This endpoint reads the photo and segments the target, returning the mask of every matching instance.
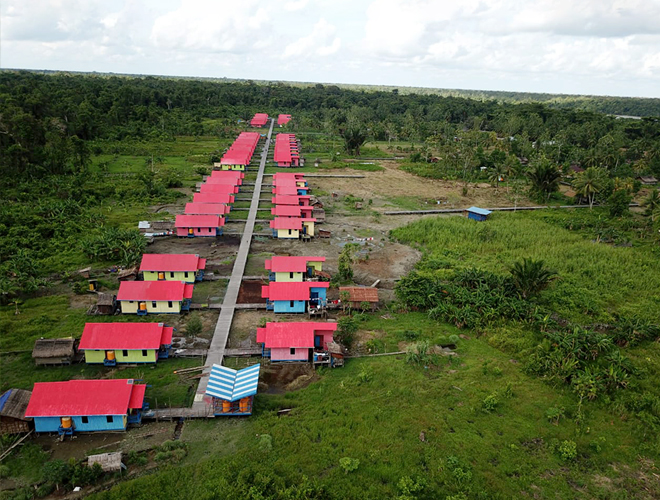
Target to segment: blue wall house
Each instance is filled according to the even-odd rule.
[[[131,379],[107,380],[74,380],[63,382],[36,383],[25,414],[34,419],[36,433],[57,433],[61,435],[71,435],[77,432],[125,431],[129,424],[140,423],[143,411],[148,406],[144,404],[145,385],[136,383]]]

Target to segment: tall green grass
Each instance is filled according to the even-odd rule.
[[[543,220],[543,213],[493,213],[485,223],[462,218],[427,218],[393,231],[392,235],[398,240],[424,249],[428,257],[443,261],[446,267],[477,267],[500,273],[507,273],[510,265],[524,257],[544,260],[548,266],[557,270],[561,278],[543,295],[541,301],[567,319],[580,322],[611,321],[614,315],[634,315],[654,321],[660,320],[660,267],[657,255],[646,246],[616,247],[591,240],[582,233],[569,230]]]

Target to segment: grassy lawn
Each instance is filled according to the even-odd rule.
[[[162,497],[177,498],[210,494],[219,488],[228,496],[252,485],[257,491],[279,477],[289,485],[310,480],[313,486],[303,498],[393,498],[404,493],[408,484],[417,494],[406,498],[516,498],[651,498],[660,493],[659,485],[645,476],[654,466],[643,455],[643,432],[634,421],[612,421],[611,413],[597,405],[587,405],[585,423],[575,426],[576,401],[573,394],[526,375],[518,362],[478,338],[459,339],[455,357],[440,357],[435,364],[409,365],[403,355],[349,360],[343,369],[322,370],[318,381],[301,390],[281,395],[258,394],[254,414],[249,420],[198,422],[187,423],[182,438],[190,451],[177,470],[180,481],[172,482],[167,471],[119,485],[98,498],[148,498],[139,492],[159,490]],[[437,340],[456,329],[430,321],[421,313],[370,315],[361,325],[361,332],[376,331],[386,346],[399,346],[401,332],[414,328],[422,339]],[[358,468],[347,473],[340,464],[342,458],[355,459]],[[547,415],[553,407],[564,411],[556,424]],[[292,408],[287,417],[276,416],[279,408]],[[274,499],[276,491],[266,489],[263,496]],[[576,456],[569,450],[575,442]],[[233,472],[239,463],[242,473]],[[261,473],[261,481],[252,482]]]

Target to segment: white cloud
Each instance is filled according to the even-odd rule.
[[[296,57],[313,58],[316,56],[329,56],[336,53],[341,48],[341,39],[336,36],[337,28],[333,25],[329,24],[325,19],[320,19],[313,27],[310,34],[295,41],[287,45],[283,53],[283,58],[291,58]]]
[[[228,3],[211,0],[183,0],[180,7],[161,16],[155,20],[151,34],[151,40],[158,48],[168,50],[200,52],[220,52],[245,53],[256,47],[262,48],[265,46],[264,41],[268,36],[271,28],[269,14],[259,1],[249,0]]]
[[[284,9],[287,11],[291,12],[300,10],[304,9],[307,5],[308,4],[308,0],[293,0],[286,2],[284,5]]]

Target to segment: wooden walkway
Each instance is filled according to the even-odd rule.
[[[235,261],[230,280],[228,284],[224,299],[205,363],[209,367],[204,370],[203,375],[209,375],[213,364],[222,364],[238,295],[245,269],[261,195],[261,190],[265,166],[268,156],[273,128],[274,120],[272,119],[263,149],[253,193],[250,210],[245,226],[241,242]],[[209,376],[203,376],[200,380],[190,412],[195,413],[202,413],[210,411],[208,405],[204,400],[204,396],[208,383]]]
[[[523,211],[547,209],[574,209],[589,208],[589,205],[563,205],[559,206],[538,206],[516,207],[496,207],[486,208],[486,210],[493,211],[501,211],[508,212]],[[437,209],[423,210],[401,211],[390,211],[382,212],[386,215],[413,215],[436,214],[441,214],[462,213],[468,208],[460,208],[456,209]],[[640,206],[637,203],[631,203],[630,207]]]

